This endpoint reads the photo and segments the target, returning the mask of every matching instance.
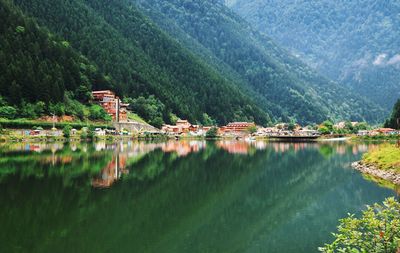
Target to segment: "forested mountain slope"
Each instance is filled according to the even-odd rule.
[[[195,122],[208,122],[210,117],[220,124],[235,120],[253,120],[260,124],[265,124],[270,121],[269,114],[276,120],[295,120],[302,124],[320,122],[327,118],[375,121],[383,117],[380,108],[336,83],[318,75],[311,69],[279,47],[268,38],[254,31],[246,22],[224,5],[223,1],[143,0],[112,0],[106,1],[84,0],[34,0],[28,1],[14,0],[15,7],[21,8],[23,12],[66,42],[73,51],[84,56],[90,65],[95,66],[97,72],[102,73],[120,96],[135,98],[142,96],[147,97],[154,95],[164,121],[169,122],[172,113]]]
[[[116,83],[114,87],[119,95],[127,97],[149,96],[154,94],[164,105],[162,109],[165,122],[173,112],[182,118],[187,118],[193,122],[204,122],[208,116],[222,124],[232,120],[254,120],[261,125],[269,122],[268,114],[255,105],[251,98],[247,96],[235,86],[231,85],[225,78],[208,66],[161,31],[134,8],[128,8],[119,1],[91,1],[73,0],[69,1],[57,0],[45,0],[21,1],[17,0],[13,3],[22,9],[26,15],[33,17],[40,24],[70,43],[71,47],[86,57],[90,61],[97,65],[99,70]],[[2,6],[6,0],[2,0]]]
[[[400,95],[400,16],[400,2],[395,0],[382,1],[378,0],[360,0],[338,1],[324,0],[318,1],[294,0],[226,0],[227,5],[246,19],[255,27],[272,38],[322,73],[331,78],[352,87],[358,92],[368,97],[381,105],[388,111]]]
[[[92,89],[109,88],[113,86],[112,82],[99,72],[96,66],[92,64],[83,56],[71,48],[68,42],[50,33],[46,30],[38,26],[33,20],[26,17],[20,11],[7,1],[0,0],[0,14],[1,18],[0,27],[0,96],[4,97],[8,103],[17,105],[23,102],[34,102],[41,101],[45,103],[55,103],[63,101],[65,91],[71,91],[77,100],[85,100],[84,93]]]
[[[240,77],[240,84],[250,88],[269,102],[268,107],[274,116],[280,117],[285,120],[291,117],[296,119],[300,122],[320,121],[328,116],[334,119],[343,118],[350,118],[356,120],[366,119],[371,120],[382,116],[380,109],[359,96],[353,94],[351,90],[343,87],[317,74],[303,63],[278,46],[267,37],[253,30],[250,25],[224,5],[223,1],[199,0],[131,0],[145,12],[155,22],[166,31],[178,39],[182,44],[195,51],[211,64],[223,63],[224,69],[220,68],[220,71],[229,71]]]

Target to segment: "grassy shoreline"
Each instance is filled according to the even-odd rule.
[[[370,151],[364,155],[362,161],[366,164],[372,164],[383,170],[394,170],[400,174],[400,147],[396,147],[396,145],[386,143],[386,144],[379,145],[377,148]]]
[[[352,165],[353,168],[361,172],[365,178],[375,182],[380,185],[394,190],[399,193],[400,179],[400,148],[393,144],[385,143],[370,151],[363,156],[362,160],[358,162],[354,162]]]
[[[13,129],[31,129],[36,126],[37,127],[41,127],[45,129],[51,129],[53,126],[53,122],[42,121],[36,120],[30,120],[22,119],[12,120],[0,119],[0,124],[3,128],[8,129],[6,128]],[[113,128],[111,124],[106,123],[102,123],[90,121],[91,122],[55,122],[54,125],[57,128],[61,129],[68,125],[74,128],[90,127],[101,128]]]

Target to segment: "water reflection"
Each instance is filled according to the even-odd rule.
[[[236,141],[205,142],[193,141],[150,143],[133,141],[122,143],[107,143],[35,144],[33,149],[22,144],[0,146],[0,226],[0,252],[199,252],[317,252],[317,247],[330,240],[330,232],[335,230],[338,219],[345,216],[347,212],[359,212],[365,205],[380,201],[394,193],[362,178],[358,172],[350,169],[350,163],[358,159],[371,146],[363,144],[329,143],[240,142]]]
[[[192,153],[196,153],[204,149],[209,145],[209,151],[219,149],[231,154],[244,155],[252,155],[259,150],[272,149],[275,153],[296,152],[307,149],[311,149],[318,150],[326,159],[335,154],[344,155],[350,152],[356,156],[365,152],[370,148],[375,148],[378,144],[366,144],[362,143],[350,145],[342,142],[331,143],[299,142],[293,143],[283,142],[223,140],[213,143],[197,140],[183,140],[185,141],[149,142],[132,141],[113,143],[106,142],[86,143],[33,143],[35,144],[24,143],[2,144],[0,147],[0,152],[4,165],[11,161],[15,164],[21,163],[21,167],[32,161],[31,165],[40,164],[41,166],[48,165],[55,167],[62,165],[71,165],[85,167],[85,164],[79,164],[82,160],[83,155],[87,157],[87,163],[92,164],[86,168],[98,167],[98,164],[104,163],[105,159],[94,159],[104,153],[108,160],[96,174],[90,173],[92,178],[91,185],[97,188],[106,188],[111,186],[121,178],[121,176],[129,174],[130,169],[135,169],[133,165],[141,159],[145,158],[146,154],[159,150],[163,153],[170,153],[178,157],[185,157]],[[141,174],[141,168],[137,168],[135,175]],[[20,169],[32,169],[31,166],[27,166]],[[9,174],[18,172],[8,169]],[[83,173],[88,172],[85,170],[79,170]],[[41,176],[43,171],[39,169]],[[159,173],[164,169],[158,169]],[[92,168],[90,172],[95,172]],[[5,173],[0,171],[0,175]]]

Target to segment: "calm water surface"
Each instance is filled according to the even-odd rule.
[[[393,191],[380,187],[364,178],[350,167],[350,163],[358,159],[369,147],[364,144],[326,143],[280,143],[223,141],[219,142],[187,141],[161,143],[134,142],[111,144],[102,143],[90,144],[36,144],[0,145],[0,252],[219,252],[290,252],[303,253],[318,252],[317,247],[332,240],[330,233],[335,230],[338,219],[349,213],[357,213],[368,204],[382,201],[385,197],[396,195]]]

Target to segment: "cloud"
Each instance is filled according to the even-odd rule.
[[[393,65],[399,63],[400,63],[400,54],[397,54],[395,55],[391,58],[388,60],[387,64],[389,65]]]
[[[387,54],[379,54],[376,58],[373,63],[373,65],[377,66],[384,65],[385,63],[386,57],[387,59]]]
[[[394,65],[400,63],[400,54],[396,54],[389,58],[387,54],[386,53],[382,53],[378,55],[373,62],[373,65],[378,66],[387,66]]]

